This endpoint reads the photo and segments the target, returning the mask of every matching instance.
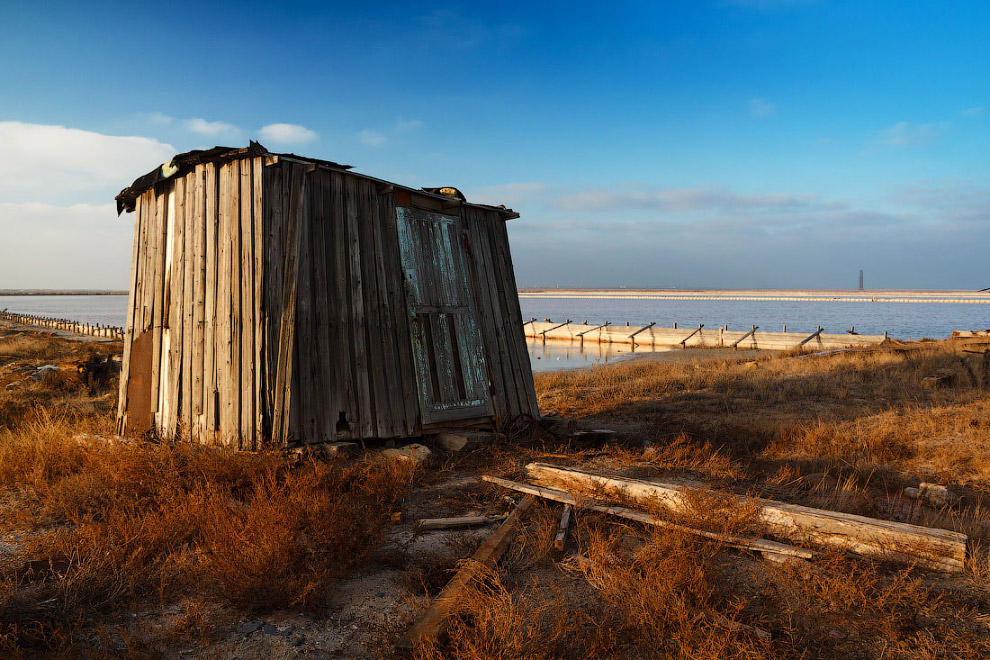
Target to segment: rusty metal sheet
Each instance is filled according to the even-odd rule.
[[[127,391],[127,425],[124,430],[125,435],[134,436],[142,436],[152,428],[153,420],[151,409],[153,346],[152,331],[145,331],[135,337],[131,347]]]

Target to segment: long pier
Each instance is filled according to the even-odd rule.
[[[115,340],[122,340],[124,335],[124,329],[116,326],[80,323],[75,321],[34,315],[13,313],[5,311],[0,311],[0,319],[24,325],[33,325],[38,327]]]
[[[825,350],[865,346],[877,346],[887,340],[887,335],[870,335],[825,333],[820,327],[813,333],[765,332],[754,326],[747,330],[731,331],[723,327],[711,329],[702,326],[681,328],[675,327],[659,327],[654,324],[638,326],[604,324],[595,325],[532,319],[524,324],[526,337],[548,341],[587,342],[629,344],[634,350],[638,347],[724,347],[742,349],[786,350],[801,347],[819,350]]]

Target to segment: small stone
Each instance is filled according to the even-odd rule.
[[[430,457],[432,453],[425,445],[414,443],[398,448],[382,450],[381,455],[386,458],[393,459],[411,460],[417,463],[424,461]]]
[[[264,624],[262,630],[263,634],[268,635],[279,635],[280,633],[278,627],[272,624]]]
[[[466,433],[443,433],[436,436],[435,440],[439,446],[448,451],[456,452],[473,450],[497,440],[504,439],[502,434],[483,432],[470,432]]]
[[[954,503],[959,500],[959,496],[952,492],[946,487],[942,485],[926,482],[922,482],[919,487],[919,498],[929,504],[935,507],[943,507]]]
[[[347,458],[352,457],[358,453],[359,447],[357,443],[351,442],[334,442],[323,445],[323,450],[326,455],[331,458]]]
[[[258,621],[247,621],[239,624],[236,628],[236,632],[242,634],[248,634],[252,633],[256,631],[262,627],[262,623]]]

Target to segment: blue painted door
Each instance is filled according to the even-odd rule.
[[[492,412],[481,337],[471,295],[470,276],[464,253],[460,218],[409,207],[397,207],[397,224],[408,313],[417,372],[417,380],[423,423],[427,424],[489,416]]]

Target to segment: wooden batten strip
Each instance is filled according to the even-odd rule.
[[[192,358],[194,325],[195,287],[194,279],[196,255],[195,212],[196,208],[196,174],[194,170],[184,177],[183,227],[184,234],[183,249],[183,296],[181,368],[179,391],[179,410],[177,420],[180,438],[190,439],[192,411]]]
[[[252,450],[259,450],[264,426],[263,408],[264,404],[263,389],[266,385],[265,376],[265,309],[263,305],[264,293],[264,250],[266,246],[264,239],[264,204],[263,191],[264,171],[263,158],[254,158],[252,165],[252,202],[251,209],[252,231],[253,287],[252,305],[253,321],[253,352],[252,356],[253,380],[253,398],[252,411],[254,416],[251,446]]]
[[[202,442],[204,426],[205,351],[207,318],[206,313],[206,291],[207,255],[208,248],[206,233],[207,222],[206,213],[206,169],[204,165],[197,165],[192,176],[194,184],[194,209],[193,220],[194,242],[194,286],[192,362],[189,368],[192,382],[192,397],[190,415],[188,421],[190,432],[194,439]]]
[[[181,377],[185,300],[185,203],[185,180],[183,176],[174,181],[172,232],[171,279],[169,289],[170,299],[168,311],[169,350],[168,369],[167,414],[163,431],[167,438],[176,438],[178,429]]]
[[[217,169],[215,163],[207,163],[205,167],[205,197],[204,208],[206,269],[204,323],[204,350],[203,413],[201,427],[201,441],[212,444],[216,443],[217,419],[217,360],[215,348],[218,321],[217,312],[218,246],[219,239],[218,232],[219,220],[217,186]]]

